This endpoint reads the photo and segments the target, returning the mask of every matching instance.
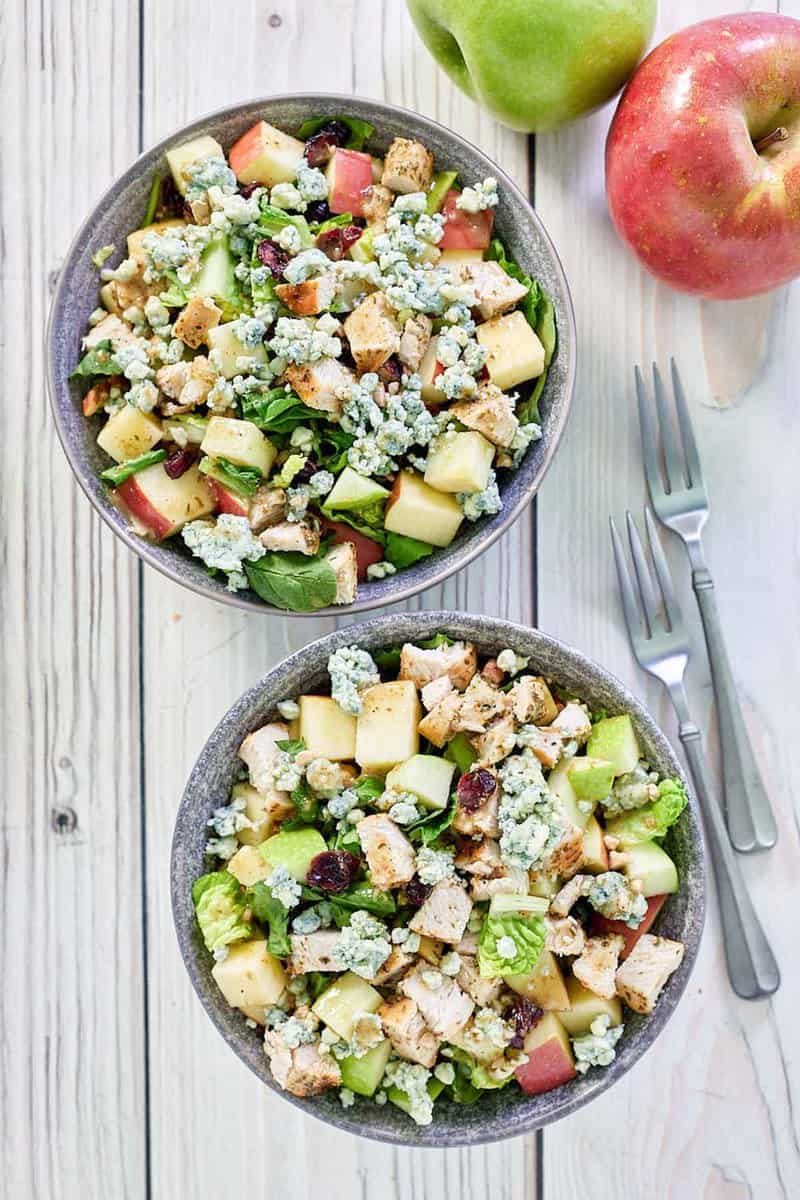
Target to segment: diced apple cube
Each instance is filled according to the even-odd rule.
[[[256,425],[249,421],[217,416],[212,416],[200,448],[203,452],[213,458],[224,458],[237,465],[257,468],[265,478],[268,475],[277,453],[276,449],[273,445]]]
[[[131,405],[127,404],[108,419],[97,438],[98,445],[118,463],[125,462],[138,457],[150,450],[162,439],[162,428],[159,420],[151,414],[143,412]]]
[[[256,847],[252,845],[242,845],[236,853],[228,860],[227,869],[244,887],[249,887],[266,878],[271,872],[272,868],[266,863]]]
[[[218,512],[238,516],[248,516],[250,510],[247,498],[226,487],[222,483],[208,476],[208,484],[216,500],[216,508]]]
[[[626,861],[623,869],[628,878],[640,880],[642,887],[641,894],[648,898],[655,895],[677,893],[679,885],[677,867],[667,853],[656,842],[648,841],[625,848]]]
[[[491,240],[494,216],[492,208],[472,214],[457,207],[457,201],[461,192],[452,188],[446,195],[441,210],[445,218],[444,233],[438,247],[443,251],[450,250],[478,250],[482,252],[488,248]]]
[[[354,760],[356,747],[356,717],[344,711],[330,696],[310,695],[299,696],[300,716],[292,728],[292,735],[303,739],[307,749],[317,757],[324,757],[334,762]]]
[[[596,818],[592,814],[586,823],[583,834],[583,857],[580,870],[588,873],[599,874],[609,869],[608,851],[605,845],[603,830]]]
[[[560,1086],[574,1078],[576,1074],[573,1055],[569,1037],[563,1025],[554,1013],[546,1011],[525,1039],[523,1048],[528,1057],[528,1062],[515,1071],[516,1078],[524,1092],[529,1095],[536,1095]]]
[[[344,1040],[349,1040],[353,1033],[357,1018],[362,1013],[375,1013],[382,1004],[382,998],[379,992],[361,977],[349,971],[331,983],[313,1004],[313,1013]]]
[[[560,966],[554,954],[545,948],[541,953],[532,971],[524,975],[504,976],[505,982],[513,991],[529,1000],[537,1007],[547,1011],[557,1011],[569,1008],[569,998]]]
[[[280,822],[294,813],[294,806],[288,793],[271,789],[266,793],[260,792],[249,783],[242,782],[234,785],[231,796],[235,799],[243,799],[245,803],[245,814],[252,823],[252,827],[241,829],[237,834],[239,841],[248,846],[258,846],[276,830]]]
[[[236,322],[230,322],[208,329],[208,347],[217,353],[220,373],[228,380],[243,372],[237,365],[237,360],[242,357],[255,360],[259,363],[265,363],[267,359],[266,349],[263,342],[254,347],[246,347],[235,334]]]
[[[433,810],[442,810],[447,807],[455,765],[440,756],[416,754],[389,772],[386,779],[387,788],[409,792],[416,796],[421,806]]]
[[[434,408],[441,406],[445,401],[444,393],[435,386],[435,379],[443,372],[444,368],[437,358],[438,344],[438,335],[431,339],[420,363],[418,373],[422,382],[421,397],[426,406]]]
[[[567,980],[567,993],[570,1007],[558,1012],[558,1018],[571,1037],[579,1036],[589,1032],[591,1024],[598,1016],[607,1015],[611,1026],[618,1026],[622,1021],[622,1009],[620,1001],[616,996],[609,999],[602,998],[582,985],[576,977],[570,975]]]
[[[205,478],[195,464],[177,479],[172,479],[166,472],[162,463],[158,463],[133,475],[117,488],[115,494],[125,508],[147,531],[160,540],[177,532],[186,522],[206,516],[214,511],[215,500]]]
[[[143,243],[145,236],[152,233],[161,234],[170,229],[186,228],[186,222],[178,217],[150,224],[127,235],[127,249],[128,257],[144,260],[145,254]]]
[[[629,956],[639,939],[650,930],[668,897],[664,894],[651,896],[647,900],[647,911],[642,921],[636,929],[631,929],[625,922],[607,918],[598,913],[593,913],[590,922],[590,931],[592,935],[619,934],[624,940],[625,944],[619,956],[621,962]]]
[[[258,122],[239,139],[231,148],[229,155],[230,166],[241,183],[253,183],[271,187],[275,184],[293,181],[303,160],[304,144],[262,120]]]
[[[189,168],[201,160],[212,157],[217,158],[224,158],[224,154],[221,146],[214,138],[204,135],[183,144],[167,152],[166,156],[177,190],[181,195],[185,195],[189,184]]]
[[[453,493],[463,492],[470,493],[483,491],[487,485],[495,451],[495,447],[476,431],[466,431],[442,438],[438,447],[429,454],[424,479],[425,483],[439,491]]]
[[[450,248],[442,251],[439,260],[438,265],[456,267],[477,262],[483,261],[483,250],[479,248]]]
[[[476,338],[488,351],[486,365],[492,382],[503,390],[510,390],[519,384],[542,374],[545,364],[545,350],[536,333],[519,310],[479,325],[476,332]]]
[[[550,773],[547,780],[548,791],[556,797],[560,811],[566,818],[569,823],[582,829],[586,827],[592,815],[594,804],[586,804],[580,807],[570,780],[569,769],[571,759],[562,759]]]
[[[450,544],[457,533],[463,520],[463,512],[453,497],[431,487],[419,476],[410,472],[400,472],[395,480],[385,512],[385,530],[424,541],[436,546],[444,547]]]
[[[419,748],[418,726],[422,713],[416,687],[412,681],[397,680],[371,686],[362,693],[362,709],[357,719],[355,759],[365,772],[373,771],[380,774],[388,771],[417,753]]]
[[[268,951],[266,941],[259,939],[235,944],[229,947],[227,956],[213,965],[212,974],[226,1001],[233,1007],[267,1007],[275,1004],[288,984],[288,978],[279,960]]]
[[[363,217],[366,194],[373,182],[372,160],[370,155],[359,151],[337,148],[328,163],[326,170],[329,191],[327,204],[333,213],[351,212],[355,217]]]

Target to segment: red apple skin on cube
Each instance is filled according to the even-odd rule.
[[[247,500],[237,495],[234,491],[230,490],[218,481],[209,477],[208,484],[216,501],[216,507],[219,512],[239,516],[249,517],[249,505]]]
[[[494,214],[491,208],[474,214],[458,209],[456,203],[461,193],[457,190],[452,189],[446,194],[442,209],[445,220],[443,237],[438,245],[441,250],[488,249],[492,235]]]
[[[214,498],[205,478],[194,465],[177,480],[170,479],[161,462],[129,477],[114,492],[116,500],[159,541],[177,532],[186,522],[209,515],[214,511]]]
[[[173,530],[173,524],[156,509],[141,490],[136,480],[135,474],[123,482],[116,490],[116,495],[130,514],[143,524],[153,535],[157,540],[161,540],[170,535]]]
[[[529,1056],[528,1062],[516,1069],[515,1076],[522,1090],[529,1095],[541,1094],[563,1085],[576,1077],[576,1072],[568,1035],[554,1014],[545,1013],[525,1039],[524,1050]]]
[[[800,104],[800,21],[774,13],[738,13],[701,22],[668,38],[645,59],[627,86],[613,119],[606,146],[606,192],[611,215],[619,234],[651,273],[677,290],[713,299],[743,298],[778,287],[800,274],[800,124],[796,115]],[[757,150],[756,144],[782,126],[788,129],[789,137]]]
[[[356,551],[358,574],[358,579],[363,582],[367,577],[366,572],[368,567],[383,560],[384,554],[384,548],[381,544],[352,528],[343,522],[333,521],[327,518],[322,518],[322,524],[324,532],[331,535],[334,544],[349,542],[353,543]]]
[[[363,217],[364,192],[372,186],[372,160],[370,155],[357,151],[337,148],[328,169],[329,196],[328,203],[330,210],[335,214],[349,212],[358,217]]]
[[[231,148],[229,154],[229,165],[239,179],[240,174],[244,173],[251,162],[260,155],[263,149],[263,122],[259,121],[244,134]]]
[[[668,897],[665,893],[647,898],[647,913],[637,929],[632,929],[622,921],[609,919],[598,913],[593,914],[590,923],[590,931],[592,935],[617,934],[623,937],[625,944],[620,954],[620,960],[627,958],[633,950],[640,937],[649,931],[664,904]]]

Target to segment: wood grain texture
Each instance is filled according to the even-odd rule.
[[[539,609],[542,627],[584,648],[628,681],[660,717],[676,743],[674,720],[659,686],[636,669],[623,628],[608,540],[607,514],[641,509],[644,493],[632,381],[632,363],[676,356],[689,392],[712,505],[708,547],[726,633],[759,761],[778,813],[781,840],[772,854],[744,861],[745,873],[784,972],[784,987],[770,1002],[738,1002],[727,983],[713,895],[700,960],[685,999],[661,1041],[611,1094],[545,1134],[544,1196],[592,1195],[593,1200],[646,1196],[659,1200],[680,1196],[735,1200],[748,1195],[763,1200],[800,1195],[800,1154],[797,1125],[800,1037],[794,1011],[797,982],[796,933],[785,909],[798,859],[798,825],[792,803],[794,726],[796,721],[798,550],[791,498],[800,443],[793,383],[800,357],[796,334],[800,297],[796,288],[740,305],[702,303],[674,294],[642,273],[611,230],[603,197],[602,146],[612,110],[537,143],[537,207],[563,255],[576,305],[581,347],[577,398],[567,439],[541,494],[539,509]],[[710,682],[684,551],[670,534],[664,536],[687,620],[695,634],[690,693],[697,716],[706,727],[713,715]],[[663,8],[659,37],[701,18],[740,8],[726,0],[676,1]],[[794,0],[780,8],[800,17],[800,5]],[[558,571],[569,545],[570,572]]]
[[[81,3],[70,6],[45,0],[40,4],[5,3],[0,14],[0,91],[5,105],[0,130],[0,361],[3,403],[2,474],[2,613],[0,719],[0,823],[2,851],[0,1026],[2,1030],[0,1137],[3,1145],[0,1193],[12,1200],[71,1200],[77,1196],[141,1198],[145,1187],[143,977],[139,808],[138,608],[136,563],[92,514],[56,443],[45,392],[42,344],[52,285],[71,236],[96,196],[137,152],[137,114],[126,98],[137,94],[137,5]]]
[[[154,1198],[247,1194],[258,1188],[275,1197],[317,1197],[323,1174],[327,1200],[348,1200],[355,1195],[387,1200],[463,1197],[517,1200],[535,1194],[534,1140],[459,1152],[403,1152],[339,1134],[274,1098],[238,1064],[203,1014],[179,961],[168,903],[168,850],[176,804],[191,766],[211,728],[242,690],[286,654],[334,627],[331,620],[302,620],[247,614],[199,600],[146,571],[144,597],[144,705],[147,775],[148,916],[152,1185]],[[257,94],[315,90],[380,97],[436,117],[481,145],[527,185],[526,139],[500,129],[446,83],[417,42],[401,2],[276,0],[270,5],[244,3],[236,8],[236,27],[248,36],[220,37],[218,4],[180,1],[170,5],[146,3],[144,115],[146,145],[201,112]],[[531,551],[532,521],[527,517],[479,563],[415,603],[501,613],[527,621],[532,615]]]

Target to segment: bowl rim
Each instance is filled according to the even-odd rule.
[[[441,584],[488,550],[521,516],[537,495],[565,432],[574,401],[577,367],[577,329],[572,295],[563,265],[549,234],[530,200],[500,165],[462,135],[426,115],[404,107],[364,96],[325,92],[288,92],[253,98],[209,111],[176,129],[139,153],[126,169],[114,179],[91,208],[69,244],[50,305],[44,336],[47,390],[58,438],[76,481],[102,520],[138,558],[173,582],[211,600],[271,617],[315,618],[347,615],[401,602]],[[188,578],[153,553],[156,547],[134,533],[130,526],[116,524],[109,509],[93,491],[73,456],[67,426],[59,405],[55,363],[56,314],[63,306],[63,297],[77,250],[94,224],[96,215],[106,208],[112,197],[135,181],[147,159],[162,155],[176,137],[188,136],[211,122],[237,116],[242,110],[283,101],[327,105],[365,104],[401,117],[409,115],[489,162],[503,188],[511,192],[523,206],[548,251],[564,297],[565,334],[571,349],[563,390],[564,398],[561,417],[553,429],[536,477],[514,506],[504,511],[494,527],[480,531],[451,565],[436,570],[419,582],[398,586],[397,580],[390,596],[380,594],[356,600],[348,605],[330,605],[308,612],[296,612],[278,608],[244,594],[217,590],[199,576]]]
[[[408,1136],[389,1130],[372,1131],[353,1115],[359,1110],[342,1109],[340,1118],[335,1120],[322,1107],[284,1091],[270,1078],[263,1076],[229,1038],[224,1025],[218,1018],[209,993],[202,988],[196,967],[201,951],[194,933],[194,912],[186,919],[185,879],[178,885],[182,844],[179,835],[182,814],[193,807],[193,796],[203,777],[203,763],[208,747],[232,727],[241,730],[241,712],[258,700],[280,671],[305,663],[308,672],[325,651],[353,640],[359,642],[365,633],[384,632],[388,642],[397,619],[391,614],[376,616],[325,634],[281,660],[234,702],[205,741],[189,776],[177,810],[170,850],[170,894],[173,919],[181,956],[191,983],[208,1017],[233,1053],[270,1090],[306,1114],[340,1130],[380,1142],[417,1148],[463,1146],[489,1143],[529,1134],[576,1112],[610,1088],[639,1062],[656,1042],[685,993],[697,961],[705,925],[707,884],[705,840],[698,802],[673,747],[648,709],[616,675],[576,648],[536,628],[500,618],[454,610],[427,610],[407,615],[421,619],[420,636],[426,636],[433,627],[445,631],[455,622],[462,626],[473,622],[475,642],[502,638],[512,645],[514,636],[533,637],[538,645],[566,657],[577,670],[599,673],[618,695],[619,701],[634,716],[686,787],[695,861],[688,893],[691,903],[692,926],[686,940],[683,964],[687,967],[679,979],[671,978],[643,1029],[644,1043],[640,1052],[628,1061],[619,1060],[596,1076],[592,1086],[578,1094],[568,1093],[561,1103],[543,1117],[520,1115],[510,1130],[498,1134],[468,1129],[437,1133],[435,1123],[428,1127],[409,1126]]]

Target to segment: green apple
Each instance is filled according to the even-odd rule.
[[[617,93],[634,70],[652,34],[656,16],[657,0],[506,0],[406,0],[413,20],[428,49],[457,85],[505,125],[527,132],[548,130],[599,107]]]

